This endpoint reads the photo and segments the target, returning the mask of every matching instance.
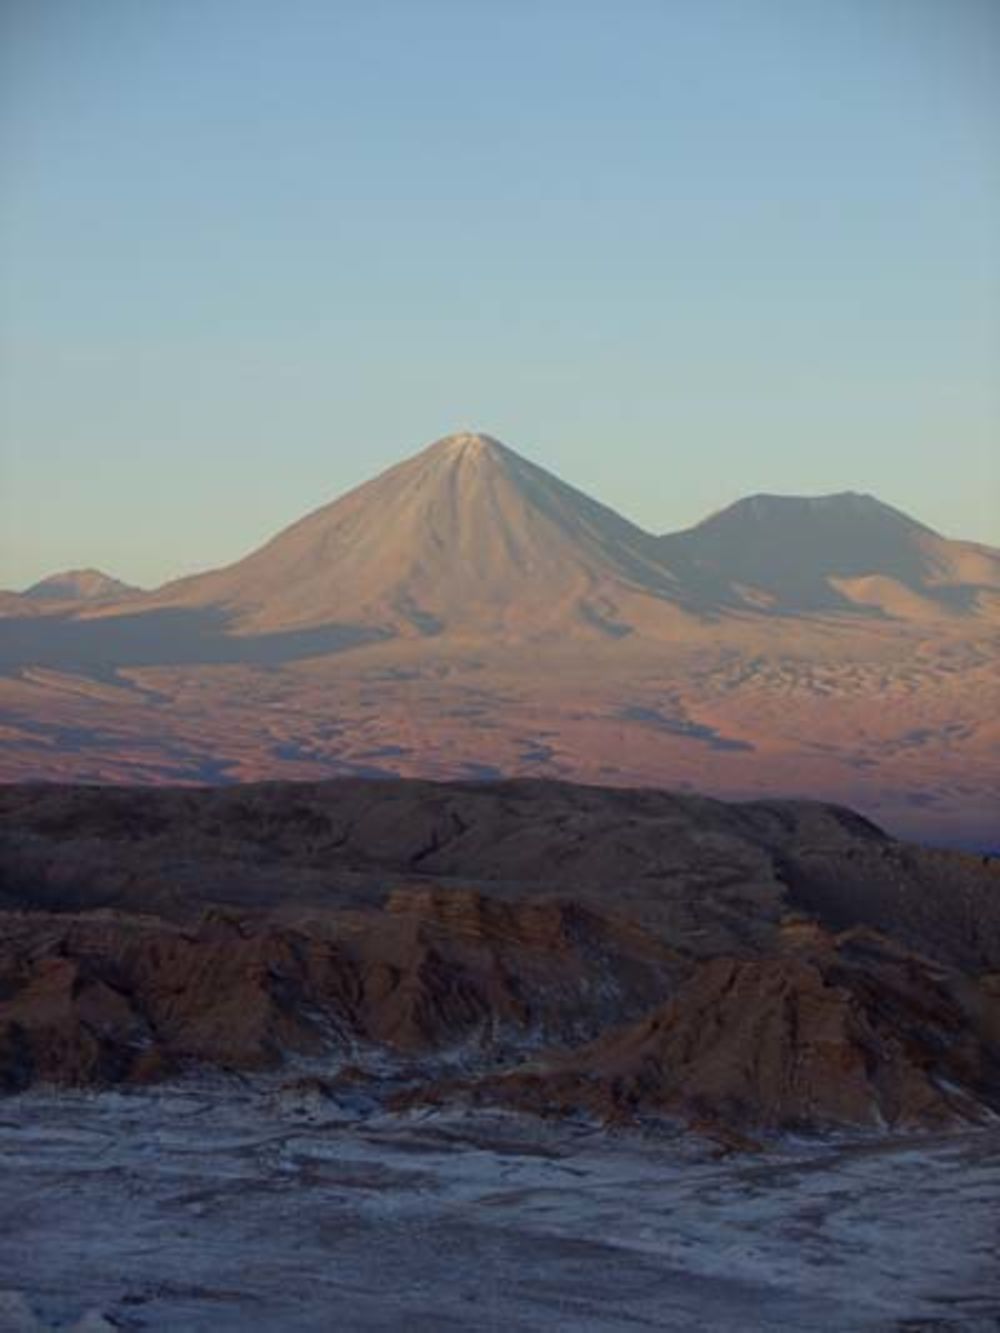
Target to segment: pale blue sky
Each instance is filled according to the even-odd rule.
[[[869,490],[950,534],[1000,544],[1000,7],[990,0],[88,0],[6,0],[0,19],[0,337],[0,586],[19,586],[61,566],[93,564],[143,584],[238,557],[284,524],[439,435],[464,426],[488,431],[655,531],[681,527],[747,492]]]

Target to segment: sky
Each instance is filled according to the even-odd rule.
[[[0,11],[0,587],[20,587],[58,568],[94,565],[143,586],[240,557],[284,525],[435,439],[456,429],[483,429],[655,532],[683,528],[744,494],[869,491],[950,535],[1000,545],[1000,9],[990,0],[186,0],[6,0]]]

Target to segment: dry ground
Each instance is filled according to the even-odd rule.
[[[245,662],[12,669],[0,678],[0,781],[43,779],[127,782],[223,782],[273,778],[320,778],[340,774],[448,777],[545,776],[611,785],[656,785],[733,797],[765,795],[806,796],[849,803],[901,837],[986,848],[1000,842],[1000,640],[895,626],[838,632],[816,627],[705,635],[698,643],[548,643],[509,648],[423,639],[359,646],[337,654],[264,664]]]
[[[584,1124],[556,1127],[498,1115],[359,1116],[347,1108],[322,1111],[257,1086],[220,1082],[143,1093],[20,1097],[4,1102],[0,1119],[0,1261],[7,1291],[0,1299],[0,1329],[103,1328],[319,1333],[328,1330],[579,1330],[583,1333],[653,1328],[748,1333],[752,1330],[991,1330],[1000,1321],[1000,1274],[996,1262],[1000,1192],[996,1130],[948,1137],[775,1143],[761,1156],[718,1159],[693,1141],[609,1134]]]

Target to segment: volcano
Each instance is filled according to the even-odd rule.
[[[741,500],[686,531],[656,537],[486,434],[449,435],[288,527],[257,550],[227,567],[180,579],[145,596],[96,574],[55,576],[22,594],[22,602],[71,596],[87,619],[157,609],[211,612],[230,634],[249,636],[345,625],[384,637],[456,636],[500,640],[557,636],[671,639],[731,619],[846,614],[904,620],[993,615],[1000,609],[1000,551],[950,540],[874,497],[849,493],[814,498],[760,495]]]
[[[595,630],[613,635],[627,633],[637,624],[667,628],[700,609],[695,588],[687,589],[663,560],[654,538],[611,510],[533,464],[488,435],[466,433],[449,436],[297,522],[249,556],[225,568],[168,585],[155,597],[158,605],[223,608],[237,631],[271,632],[328,623],[360,623],[398,634]]]
[[[756,495],[740,500],[688,530],[662,537],[657,548],[663,561],[685,571],[689,583],[701,579],[766,609],[789,613],[872,610],[907,619],[949,614],[976,614],[995,608],[1000,589],[1000,553],[982,545],[948,540],[925,525],[869,495],[847,492],[819,497]]]
[[[533,637],[550,635],[669,638],[733,616],[850,614],[910,620],[995,613],[1000,599],[1000,553],[971,543],[953,542],[874,497],[849,493],[813,498],[760,495],[741,500],[690,529],[658,538],[484,433],[451,434],[293,524],[250,555],[226,567],[170,583],[142,602],[129,598],[128,611],[145,606],[214,610],[223,616],[231,632],[259,634],[335,625],[361,626],[388,636]]]

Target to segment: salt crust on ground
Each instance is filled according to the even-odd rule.
[[[129,1329],[311,1332],[346,1330],[702,1330],[995,1330],[1000,1324],[1000,1130],[905,1138],[875,1137],[771,1144],[763,1154],[718,1157],[694,1135],[610,1133],[587,1124],[551,1124],[515,1115],[457,1110],[403,1115],[373,1114],[277,1091],[277,1084],[213,1078],[123,1094],[31,1093],[0,1102],[0,1333]]]

